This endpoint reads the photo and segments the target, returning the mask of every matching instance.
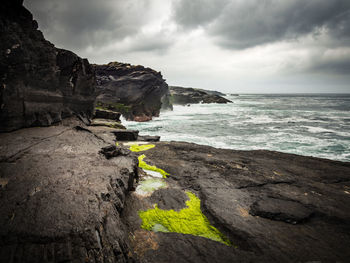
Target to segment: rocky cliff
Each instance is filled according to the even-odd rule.
[[[228,103],[233,102],[221,96],[225,94],[223,94],[219,92],[213,91],[209,91],[201,89],[187,88],[175,86],[170,86],[170,91],[171,99],[170,99],[173,104],[177,104],[184,105],[188,104],[207,103]]]
[[[135,66],[128,64],[112,62],[107,65],[95,65],[97,81],[97,107],[105,108],[120,111],[128,120],[143,121],[151,120],[153,116],[159,116],[160,110],[162,108],[172,109],[168,99],[169,93],[168,87],[160,72],[139,65]]]
[[[5,0],[1,5],[0,16],[0,131],[9,131],[31,126],[47,126],[75,114],[84,118],[91,118],[93,111],[93,103],[95,99],[94,91],[95,87],[95,77],[93,69],[86,59],[82,59],[70,51],[55,48],[53,44],[45,40],[42,33],[37,29],[38,25],[28,10],[22,6],[24,0]]]

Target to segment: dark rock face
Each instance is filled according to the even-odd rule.
[[[151,120],[153,116],[158,116],[163,103],[163,107],[167,105],[169,93],[168,86],[160,73],[148,68],[141,66],[134,66],[127,64],[115,62],[112,62],[107,65],[95,65],[97,81],[97,106],[109,109],[120,111],[128,120],[143,121]]]
[[[222,97],[217,92],[213,91],[208,91],[201,89],[187,88],[174,86],[170,86],[171,102],[174,104],[186,105],[187,104],[208,103],[229,103],[233,101],[231,101]]]
[[[133,254],[142,262],[313,262],[347,262],[350,256],[350,163],[340,162],[268,151],[234,151],[187,143],[169,142],[155,142],[155,147],[145,152],[146,162],[163,169],[170,174],[166,180],[167,188],[156,191],[149,197],[140,198],[135,194],[131,194],[127,200],[125,215],[134,239],[130,239]],[[150,232],[140,229],[141,220],[136,211],[151,209],[156,203],[162,209],[173,209],[178,210],[184,208],[187,199],[183,191],[191,191],[201,199],[201,209],[211,223],[230,239],[234,246],[228,246],[205,238],[175,233]]]
[[[0,131],[10,131],[29,126],[48,126],[74,114],[80,115],[84,118],[91,118],[93,111],[93,105],[95,98],[94,92],[95,88],[95,77],[93,68],[86,59],[82,59],[70,51],[55,48],[51,43],[45,40],[30,12],[22,6],[23,1],[17,0],[5,0],[0,10],[0,106]]]
[[[128,239],[128,232],[121,218],[124,209],[126,196],[133,188],[134,182],[138,177],[137,158],[121,151],[117,154],[117,149],[92,132],[82,123],[75,120],[65,119],[62,125],[58,126],[28,128],[9,133],[0,133],[0,177],[2,181],[0,191],[0,262],[130,262]]]

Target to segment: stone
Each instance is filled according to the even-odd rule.
[[[108,145],[110,146],[103,147],[100,151],[100,153],[104,155],[107,159],[112,159],[110,158],[117,157],[122,155],[126,155],[130,154],[130,150],[120,147],[118,147],[114,145]]]
[[[120,119],[121,113],[109,110],[99,109],[95,109],[95,111],[94,118],[107,119],[116,121],[120,121]]]
[[[115,130],[111,132],[115,135],[117,141],[136,141],[138,139],[138,135],[139,131],[135,130]]]

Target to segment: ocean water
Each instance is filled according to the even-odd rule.
[[[149,122],[140,123],[122,120],[128,129],[138,129],[141,135],[161,135],[161,141],[182,141],[213,146],[219,148],[223,148],[243,150],[250,150],[263,149],[331,159],[345,161],[350,161],[350,94],[299,94],[287,95],[275,94],[263,95],[252,95],[226,96],[235,103],[225,104],[194,104],[190,106],[175,106],[173,111],[162,112],[160,116]]]

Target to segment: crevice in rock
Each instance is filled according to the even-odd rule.
[[[22,158],[25,153],[29,151],[28,150],[35,146],[39,145],[39,144],[44,142],[52,138],[57,137],[61,135],[70,130],[72,129],[70,128],[68,128],[57,134],[54,134],[54,135],[39,139],[38,141],[22,149],[8,157],[1,159],[0,158],[0,163],[2,162],[6,162],[13,163]]]
[[[295,181],[271,181],[267,182],[258,184],[256,183],[252,183],[247,185],[241,186],[236,187],[236,189],[242,189],[258,187],[263,187],[267,185],[271,185],[284,184],[290,185],[295,183]]]

